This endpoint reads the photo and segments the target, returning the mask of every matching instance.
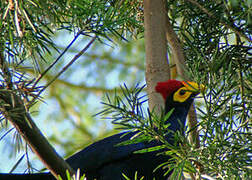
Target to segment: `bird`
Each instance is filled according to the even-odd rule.
[[[130,132],[123,132],[113,135],[90,145],[65,160],[75,170],[80,169],[81,173],[84,173],[87,180],[91,180],[95,179],[100,180],[121,180],[125,179],[122,174],[124,174],[131,179],[134,179],[136,171],[138,176],[148,180],[154,178],[160,180],[166,180],[171,175],[172,171],[164,175],[168,169],[161,168],[155,169],[161,164],[168,161],[170,157],[159,153],[161,150],[142,153],[133,153],[136,151],[160,145],[159,140],[154,140],[150,142],[144,142],[133,144],[122,145],[118,146],[118,144],[126,141],[130,139],[139,132],[134,131]],[[155,87],[155,91],[161,95],[165,103],[164,110],[165,114],[171,111],[173,111],[167,120],[169,124],[168,129],[174,132],[184,129],[188,112],[191,105],[194,99],[200,92],[204,90],[204,85],[200,85],[192,81],[180,81],[172,79],[162,82],[158,82]],[[0,173],[0,179],[25,180],[53,180],[55,179],[51,173],[47,171],[47,173],[21,174],[16,174]],[[170,144],[174,144],[174,139],[171,134],[166,135],[167,140]]]

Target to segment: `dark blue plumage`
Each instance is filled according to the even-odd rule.
[[[81,151],[75,154],[66,160],[72,168],[76,169],[80,168],[81,172],[86,174],[87,179],[108,180],[119,180],[123,179],[122,172],[131,179],[134,179],[135,172],[138,171],[138,178],[143,176],[147,179],[153,179],[154,177],[159,180],[166,180],[169,175],[163,176],[167,169],[163,169],[159,168],[156,172],[152,172],[157,166],[167,161],[170,157],[162,155],[157,155],[158,152],[151,152],[140,154],[134,153],[135,151],[155,146],[161,143],[157,141],[148,142],[119,146],[115,146],[119,143],[131,138],[136,132],[131,132],[124,135],[125,132],[123,132],[104,139],[93,144],[85,148]],[[174,109],[172,114],[167,121],[172,125],[168,126],[170,130],[175,131],[184,129],[187,114],[196,93],[191,94],[189,98],[184,102],[173,102],[173,93],[184,85],[180,84],[178,87],[174,88],[173,92],[169,92],[169,96],[162,96],[166,98],[165,111],[166,113],[173,109]],[[52,175],[48,173],[42,173],[44,174],[20,175],[13,175],[11,179],[15,180],[28,179],[32,179],[37,180],[42,179],[47,180],[54,179]],[[174,144],[171,133],[166,137],[170,144]],[[0,179],[11,178],[6,174],[0,174]]]

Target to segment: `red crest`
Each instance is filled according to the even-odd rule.
[[[166,99],[169,95],[183,86],[182,82],[177,80],[169,80],[162,82],[158,82],[155,88],[156,92],[160,93],[163,97],[165,101]]]

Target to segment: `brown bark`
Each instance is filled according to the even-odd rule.
[[[168,19],[166,5],[166,1],[162,0],[144,0],[144,16],[145,38],[146,62],[146,77],[147,89],[149,100],[149,108],[152,110],[155,106],[157,109],[156,113],[160,112],[160,105],[163,104],[163,100],[155,91],[155,87],[156,83],[160,81],[164,81],[170,78],[170,72],[169,65],[167,57],[167,40],[171,47],[173,59],[176,65],[176,71],[181,78],[185,80],[190,80],[186,75],[186,67],[184,53],[178,38],[170,23]],[[199,138],[197,128],[195,128],[197,121],[195,110],[194,106],[192,106],[189,112],[189,119],[188,124],[190,129],[195,129],[191,132],[190,139],[198,148],[199,146]]]
[[[145,40],[146,62],[146,77],[147,89],[149,100],[149,107],[151,111],[155,107],[156,113],[160,113],[160,105],[164,104],[163,100],[159,94],[155,93],[155,85],[160,81],[164,81],[170,79],[170,73],[167,55],[167,43],[165,35],[165,28],[167,19],[167,12],[165,6],[166,1],[162,0],[144,0],[144,14]]]
[[[39,158],[57,179],[58,174],[64,179],[66,179],[66,169],[71,173],[69,174],[74,174],[74,172],[70,166],[60,157],[40,131],[29,115],[26,111],[19,97],[7,90],[2,89],[0,93],[0,99],[2,103],[0,110],[3,114],[5,118],[13,124],[13,125],[22,136]]]
[[[66,174],[67,169],[72,175],[76,172],[60,157],[40,131],[36,125],[33,121],[26,109],[23,103],[24,103],[20,97],[16,95],[16,91],[12,90],[13,88],[13,84],[11,80],[13,75],[9,71],[8,66],[7,66],[3,55],[0,51],[0,68],[6,84],[8,86],[5,88],[1,86],[0,89],[0,111],[7,120],[12,123],[12,124],[22,136],[39,158],[44,164],[51,172],[56,178],[60,175],[63,179],[67,179]]]
[[[167,17],[166,30],[166,37],[169,44],[171,48],[172,54],[172,59],[173,59],[176,66],[175,66],[177,70],[178,75],[180,75],[183,80],[189,80],[189,79],[186,75],[186,71],[185,73],[186,68],[185,59],[182,47],[178,37],[177,36],[177,35],[173,29],[173,28]]]

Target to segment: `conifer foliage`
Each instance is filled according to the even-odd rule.
[[[182,49],[185,59],[184,76],[177,76],[172,78],[187,77],[191,80],[205,85],[207,90],[199,101],[196,101],[200,148],[188,141],[189,128],[185,128],[185,137],[180,134],[176,134],[175,138],[181,140],[181,147],[173,147],[167,144],[162,136],[165,132],[166,126],[162,121],[163,117],[152,112],[144,104],[148,98],[142,91],[146,87],[137,85],[133,89],[123,85],[112,99],[113,87],[110,77],[118,75],[115,81],[118,86],[124,82],[130,87],[137,82],[144,82],[144,65],[143,34],[144,30],[143,1],[139,0],[68,0],[57,1],[53,0],[41,1],[6,0],[0,2],[0,102],[1,120],[0,143],[4,144],[14,152],[19,152],[23,153],[11,170],[15,170],[21,162],[25,162],[28,172],[36,171],[31,162],[30,156],[32,149],[54,175],[58,173],[64,176],[66,169],[71,174],[75,173],[54,151],[53,146],[60,146],[68,156],[97,138],[111,134],[110,128],[104,130],[100,120],[90,115],[98,112],[111,120],[115,124],[122,129],[133,130],[139,130],[141,138],[136,140],[149,140],[159,137],[165,146],[171,149],[167,154],[173,157],[170,162],[159,166],[171,166],[174,171],[174,178],[185,176],[193,178],[220,179],[251,179],[251,151],[252,147],[251,130],[251,108],[252,80],[251,75],[252,23],[251,0],[218,0],[214,1],[198,0],[166,0],[164,4],[167,11],[167,18]],[[35,120],[37,114],[45,114],[46,118],[51,120],[43,123],[48,127],[59,127],[66,122],[72,126],[70,130],[62,130],[48,133],[52,147],[42,134]],[[37,113],[41,104],[53,101],[57,106],[51,114],[43,112]],[[107,93],[102,112],[90,97],[100,99],[102,93]],[[172,42],[167,49],[171,69],[175,67]],[[107,50],[111,46],[120,46],[119,55],[112,53],[114,49]],[[14,148],[4,141],[9,142],[9,135],[14,141]],[[156,131],[153,127],[159,127],[160,131]],[[94,136],[94,126],[97,131]],[[68,34],[71,40],[67,41]],[[50,156],[42,153],[47,152]]]

